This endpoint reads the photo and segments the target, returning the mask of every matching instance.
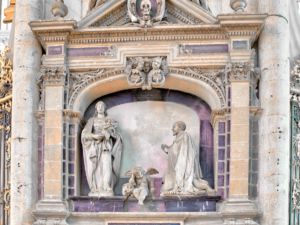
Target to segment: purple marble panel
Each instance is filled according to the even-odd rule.
[[[218,165],[218,173],[224,173],[225,171],[225,163],[223,162],[219,162]]]
[[[165,199],[166,209],[167,212],[215,212],[216,210],[216,204],[220,199],[220,197],[214,197],[208,198],[210,197],[205,197],[201,198],[201,197],[197,199],[193,198],[179,199]]]
[[[205,196],[199,197],[185,197],[179,198],[175,197],[147,199],[145,200],[144,205],[139,205],[136,199],[132,198],[128,199],[125,203],[123,197],[102,198],[76,197],[72,197],[69,199],[70,207],[71,211],[76,212],[209,212],[216,211],[216,203],[220,200],[220,196],[213,197]]]
[[[228,51],[228,45],[226,44],[217,44],[213,45],[185,45],[184,48],[185,52],[189,52],[191,54],[195,54],[212,53],[227,53]]]
[[[230,159],[230,146],[228,146],[227,149],[227,159]]]
[[[87,56],[85,57],[92,56],[106,56],[111,54],[112,47],[93,47],[89,48],[68,48],[67,51],[67,55],[70,57],[82,57]]]
[[[165,202],[161,199],[154,199],[156,200],[147,199],[145,200],[144,205],[139,205],[136,199],[131,199],[127,201],[124,206],[124,211],[129,212],[166,212]]]
[[[224,176],[220,176],[219,174],[218,179],[218,185],[219,187],[223,187],[225,183],[224,178]]]
[[[224,198],[225,197],[225,193],[223,188],[218,188],[218,195],[222,196]]]
[[[47,54],[53,56],[58,55],[62,55],[63,53],[63,46],[49,46],[47,52],[49,53]]]
[[[72,207],[72,211],[77,212],[123,212],[124,205],[122,199],[115,199],[113,200],[107,199],[83,198],[85,199],[80,199],[72,200],[71,202]]]
[[[218,142],[218,146],[221,147],[225,147],[225,136],[223,135],[219,135]]]
[[[220,160],[225,160],[225,149],[219,149],[219,153],[218,158]]]
[[[219,122],[219,134],[224,134],[225,132],[225,122]]]

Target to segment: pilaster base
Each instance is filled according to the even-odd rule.
[[[56,225],[69,225],[66,221],[69,215],[66,204],[64,202],[57,200],[41,200],[36,204],[36,208],[33,212],[33,214],[36,220],[33,224],[34,225],[47,225],[51,224]]]
[[[224,225],[260,225],[255,221],[257,221],[260,214],[258,209],[255,203],[252,201],[245,199],[228,199],[228,200],[223,203],[223,204],[218,207],[220,207],[220,211],[222,214],[224,218]]]

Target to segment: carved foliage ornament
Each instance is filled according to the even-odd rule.
[[[0,75],[0,98],[3,98],[11,94],[12,88],[12,64],[11,60],[7,57],[8,51],[9,53],[9,48],[5,48],[3,52],[1,53],[0,58],[0,70],[1,68]]]
[[[163,19],[165,12],[165,7],[166,3],[165,0],[127,0],[128,14],[130,19],[132,23],[138,23],[143,27],[151,27],[155,22],[159,22]]]
[[[160,87],[164,85],[166,77],[168,73],[167,58],[165,57],[138,57],[134,58],[127,58],[127,66],[125,71],[127,75],[128,84],[132,86],[140,87],[144,90],[150,90],[154,87]]]

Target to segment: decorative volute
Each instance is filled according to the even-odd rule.
[[[51,11],[54,16],[58,18],[62,18],[66,16],[68,13],[68,9],[66,5],[64,4],[64,0],[55,0],[53,4],[52,5]]]
[[[237,12],[244,12],[244,11],[247,6],[247,0],[230,0],[230,5],[233,10]]]

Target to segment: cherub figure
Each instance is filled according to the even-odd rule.
[[[152,84],[157,84],[155,85],[162,84],[165,82],[165,77],[164,72],[161,68],[162,64],[162,59],[161,57],[157,57],[153,59],[152,64],[152,69],[149,73],[148,75],[147,84],[142,89],[151,90],[152,86]]]
[[[148,195],[149,197],[150,189],[150,175],[158,174],[159,173],[156,169],[152,168],[149,168],[146,172],[143,168],[139,167],[135,167],[129,171],[126,172],[126,176],[130,176],[129,182],[123,185],[122,190],[122,194],[126,197],[125,202],[130,196],[134,196],[138,201],[138,204],[143,205],[145,200]]]
[[[135,62],[134,62],[130,65],[129,65],[127,69],[126,69],[129,74],[128,78],[128,82],[134,85],[138,85],[142,84],[145,80],[145,76],[146,76],[144,72],[143,73],[144,67],[145,62],[144,62],[143,58],[139,57],[140,58],[137,58]]]

